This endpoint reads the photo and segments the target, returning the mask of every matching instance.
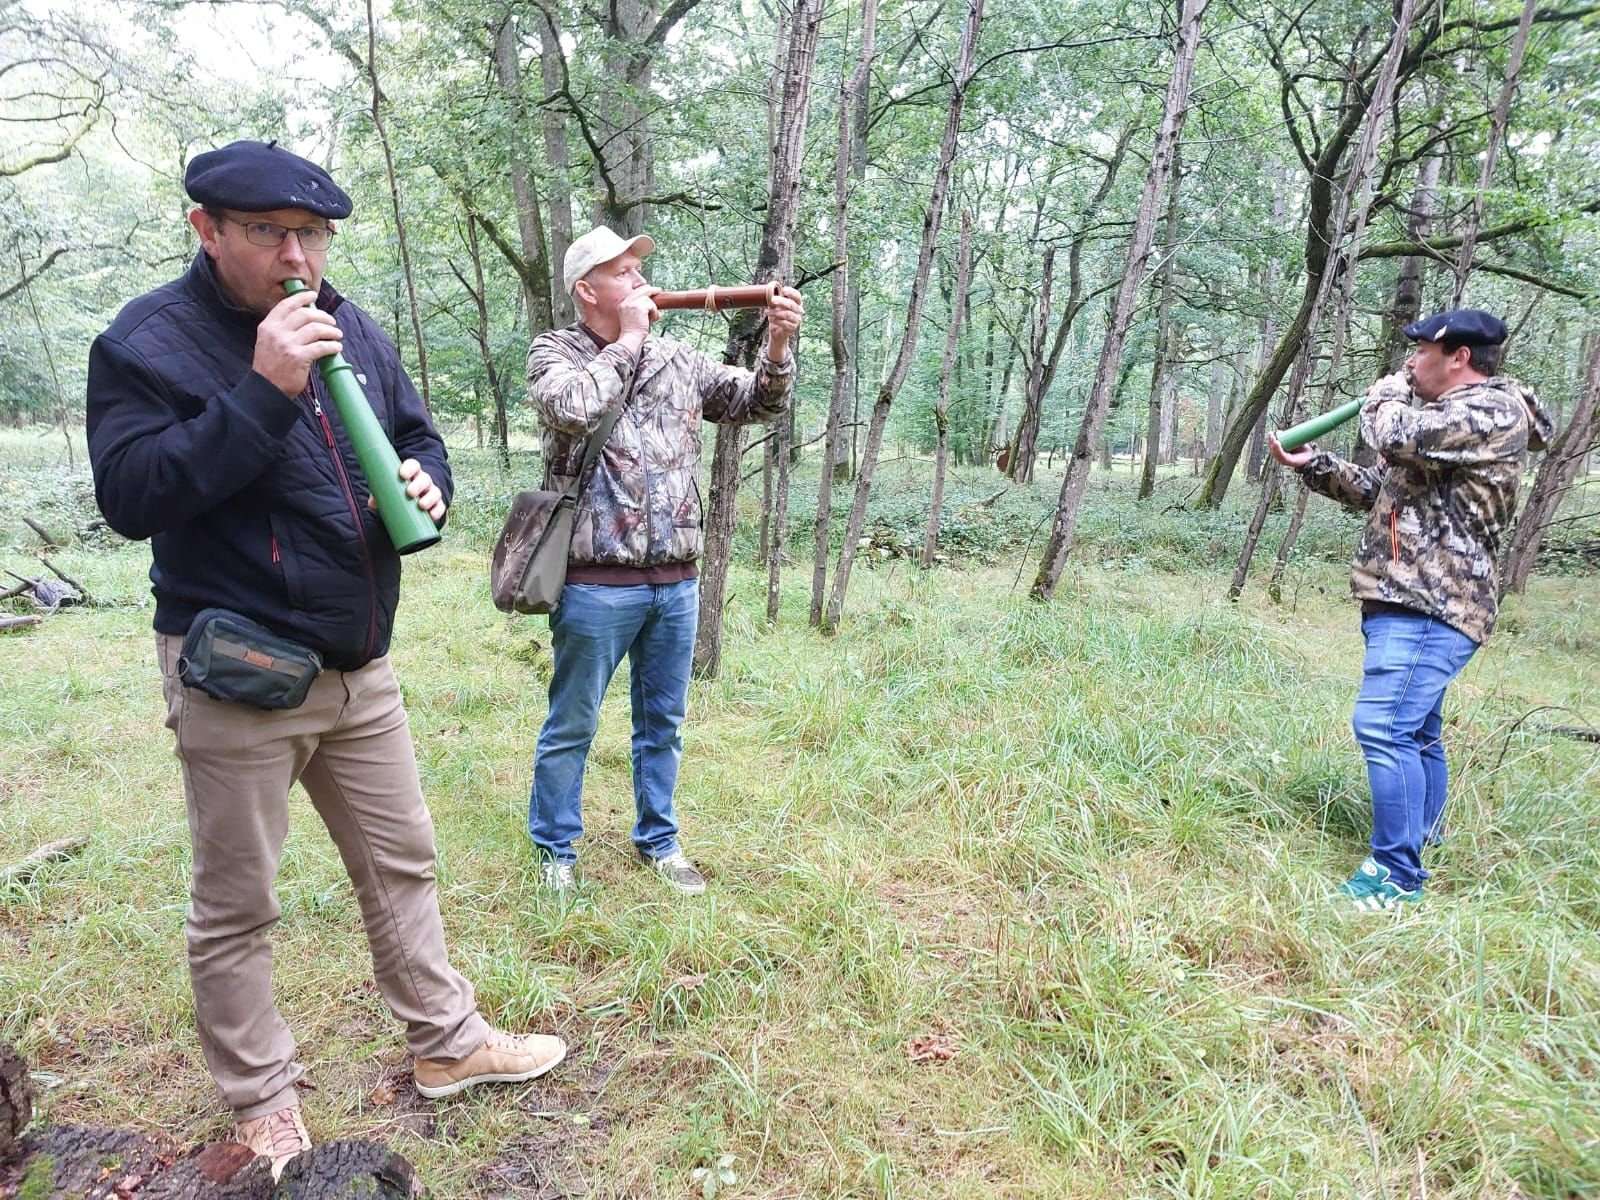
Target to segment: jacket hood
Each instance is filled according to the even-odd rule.
[[[1533,451],[1544,451],[1550,443],[1553,431],[1553,420],[1532,389],[1519,381],[1506,377],[1501,377],[1495,381],[1512,395],[1520,398],[1529,415],[1528,450]]]

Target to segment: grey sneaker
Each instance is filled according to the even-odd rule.
[[[547,859],[540,863],[539,878],[541,886],[550,891],[560,894],[570,893],[576,889],[575,867],[573,863]]]
[[[701,895],[706,889],[706,880],[680,849],[661,857],[645,857],[645,861],[675,889],[685,895]]]

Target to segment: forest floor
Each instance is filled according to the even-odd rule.
[[[487,540],[512,481],[465,454],[458,516],[442,546],[409,560],[394,653],[438,835],[441,902],[454,960],[500,1027],[561,1032],[572,1057],[546,1080],[429,1103],[413,1091],[402,1036],[374,989],[355,903],[333,845],[298,791],[279,886],[277,994],[307,1072],[306,1115],[316,1137],[380,1137],[415,1163],[438,1197],[1344,1197],[1575,1197],[1600,1193],[1600,751],[1547,727],[1600,722],[1600,588],[1594,575],[1538,577],[1452,690],[1446,720],[1455,792],[1424,905],[1399,914],[1355,919],[1329,900],[1366,851],[1367,788],[1348,722],[1363,650],[1342,567],[1357,525],[1320,505],[1278,606],[1255,583],[1235,605],[1224,594],[1243,509],[1205,516],[1172,507],[1190,480],[1173,475],[1153,506],[1134,506],[1126,473],[1096,482],[1076,555],[1052,604],[1025,599],[1058,475],[981,508],[1000,477],[972,471],[952,492],[975,549],[925,573],[893,549],[926,492],[925,467],[886,472],[880,544],[854,576],[842,630],[826,638],[806,627],[809,537],[798,538],[777,626],[764,626],[765,579],[740,566],[732,583],[722,676],[693,687],[679,802],[685,845],[711,879],[704,898],[679,899],[632,862],[626,681],[613,684],[589,767],[579,898],[567,904],[539,890],[525,829],[526,791],[550,663],[545,621],[496,614],[484,582]],[[0,888],[0,1033],[34,1063],[45,1120],[122,1125],[200,1143],[227,1132],[196,1041],[182,943],[190,843],[153,660],[146,548],[98,532],[50,555],[97,602],[0,639],[0,871],[51,839],[88,836],[83,852]],[[44,456],[8,470],[0,567],[37,568],[23,512],[70,531],[84,514],[84,473]]]

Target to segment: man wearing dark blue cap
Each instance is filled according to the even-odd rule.
[[[1366,654],[1352,725],[1366,761],[1374,813],[1370,855],[1337,893],[1340,906],[1359,912],[1379,912],[1419,902],[1427,873],[1420,864],[1424,844],[1440,835],[1448,781],[1442,741],[1442,702],[1449,684],[1492,632],[1497,612],[1499,544],[1511,521],[1528,450],[1544,448],[1552,422],[1530,389],[1498,372],[1506,329],[1501,319],[1479,309],[1443,312],[1407,327],[1403,333],[1416,344],[1403,372],[1382,377],[1369,388],[1361,417],[1362,437],[1382,455],[1377,467],[1365,468],[1313,447],[1287,452],[1272,438],[1269,448],[1278,461],[1297,470],[1308,487],[1370,514],[1352,565],[1352,594],[1361,605]]]
[[[195,157],[185,176],[201,248],[185,276],[131,302],[92,346],[88,379],[88,431],[98,502],[110,525],[129,538],[151,538],[158,657],[185,790],[193,853],[187,938],[198,1031],[208,1066],[237,1122],[239,1140],[272,1160],[274,1173],[311,1142],[299,1112],[294,1040],[273,1003],[269,933],[280,912],[274,882],[287,830],[289,789],[299,781],[331,833],[355,887],[381,993],[405,1026],[419,1092],[440,1097],[481,1082],[530,1080],[560,1062],[566,1046],[555,1036],[498,1034],[477,1011],[472,987],[448,962],[436,894],[434,842],[401,697],[387,654],[399,590],[400,560],[370,502],[367,482],[312,365],[342,350],[399,455],[408,495],[441,522],[452,490],[445,448],[389,340],[369,317],[323,281],[327,253],[351,200],[320,167],[271,143],[243,141]],[[304,280],[307,290],[286,297],[288,279]]]

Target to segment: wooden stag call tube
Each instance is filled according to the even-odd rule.
[[[437,543],[441,536],[431,517],[406,492],[406,485],[399,475],[400,461],[362,389],[354,371],[340,352],[319,360],[318,367],[378,508],[378,513],[397,552],[403,555]],[[291,279],[284,282],[284,291],[291,296],[307,289],[303,281]]]
[[[1277,441],[1281,448],[1287,451],[1294,451],[1353,418],[1362,410],[1363,398],[1357,398],[1320,415],[1297,424],[1277,434]]]
[[[779,286],[775,281],[764,284],[732,287],[721,287],[714,285],[701,289],[677,292],[665,291],[656,293],[652,298],[659,310],[686,310],[699,309],[713,313],[729,309],[767,307],[778,293]]]

